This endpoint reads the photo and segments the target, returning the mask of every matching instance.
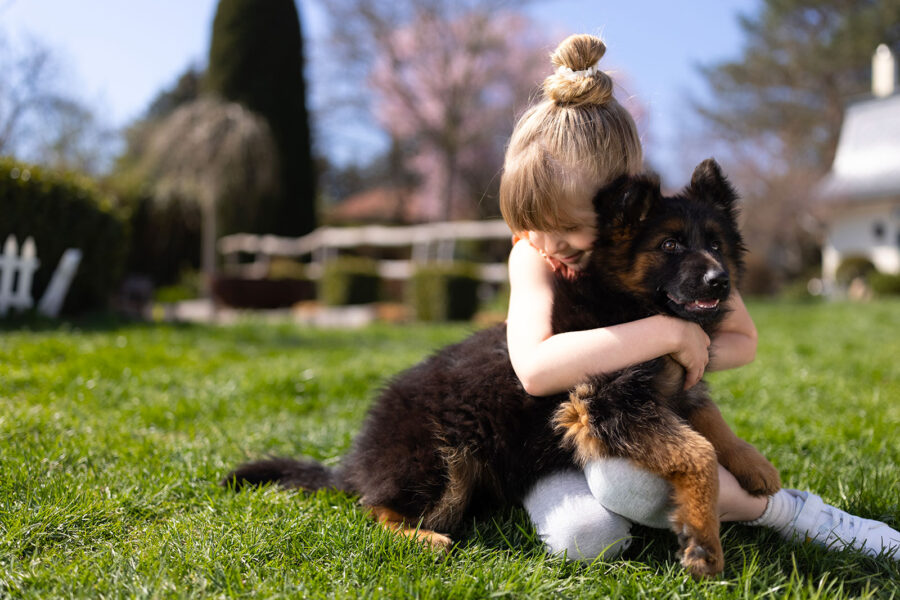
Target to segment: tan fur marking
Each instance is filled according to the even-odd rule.
[[[629,290],[634,292],[639,295],[643,294],[643,283],[647,273],[662,259],[656,254],[644,252],[637,255],[633,264],[631,265],[620,274],[622,284]]]
[[[683,538],[682,564],[696,577],[705,577],[720,572],[725,564],[719,536],[719,523],[716,507],[718,492],[718,475],[715,451],[709,441],[686,425],[680,425],[677,437],[661,439],[641,457],[637,458],[638,462],[668,480],[673,485],[673,499],[675,506],[671,516],[673,530]]]
[[[588,384],[584,383],[577,386],[570,394],[569,400],[560,405],[555,414],[553,420],[556,429],[563,431],[563,444],[575,451],[575,458],[583,466],[591,460],[608,456],[608,451],[604,443],[592,433],[590,426],[588,406],[584,398],[593,395],[593,388]]]
[[[412,526],[407,518],[393,510],[383,506],[371,506],[370,511],[370,516],[387,529],[399,535],[425,543],[432,548],[447,551],[454,542],[447,536],[434,531]]]
[[[439,528],[446,528],[459,521],[481,476],[483,469],[482,465],[464,448],[447,446],[439,450],[447,467],[448,479],[444,493],[438,502],[428,513],[425,519],[429,526]]]
[[[685,372],[683,367],[669,356],[665,357],[664,366],[661,372],[654,377],[653,384],[654,388],[662,397],[669,398],[673,397],[683,389],[685,378]]]

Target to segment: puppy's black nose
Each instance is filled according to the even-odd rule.
[[[728,274],[726,271],[719,269],[710,269],[703,275],[703,280],[705,284],[714,289],[726,289],[730,283]]]

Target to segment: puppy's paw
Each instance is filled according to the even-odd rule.
[[[439,551],[448,552],[453,544],[453,540],[448,536],[440,533],[429,531],[419,536],[419,540],[429,545],[431,548]]]
[[[724,554],[718,536],[704,535],[685,526],[682,533],[678,536],[681,549],[679,553],[681,563],[695,579],[708,578],[718,574],[724,569]]]
[[[758,496],[775,494],[781,487],[779,472],[774,466],[749,443],[744,443],[734,449],[726,456],[722,457],[723,466],[733,474],[743,489],[749,493]]]

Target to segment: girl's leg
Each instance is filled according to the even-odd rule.
[[[900,562],[900,533],[883,522],[856,516],[824,503],[820,497],[812,493],[790,489],[782,489],[768,499],[768,506],[759,518],[745,524],[753,526],[763,526],[773,529],[789,542],[812,543],[834,550],[852,548],[870,556],[884,555]]]
[[[721,521],[749,521],[759,518],[768,506],[768,496],[752,496],[741,487],[734,476],[724,466],[719,465],[719,495],[718,510]]]
[[[770,527],[789,541],[814,543],[835,550],[851,547],[871,556],[876,556],[882,553],[893,556],[895,560],[900,560],[900,533],[884,523],[856,516],[824,503],[818,495],[790,489],[782,489],[772,496],[762,497],[752,496],[742,489],[732,474],[720,466],[720,514],[723,521],[741,521],[749,525]]]
[[[631,544],[630,529],[631,523],[623,517],[608,510],[592,495],[582,472],[572,470],[554,473],[539,480],[525,498],[523,503],[538,533],[550,553],[564,555],[570,560],[591,561],[598,557],[614,558]]]
[[[835,550],[850,547],[871,556],[885,555],[900,561],[900,533],[883,522],[861,518],[824,503],[818,495],[785,488],[771,496],[765,497],[751,495],[741,488],[732,474],[719,465],[719,513],[721,521],[736,521],[753,526],[763,526],[773,529],[789,541],[810,542]],[[632,521],[653,527],[668,528],[668,521],[670,489],[668,483],[625,459],[612,458],[593,461],[585,467],[585,475],[591,491],[601,504],[610,510]]]
[[[670,502],[671,488],[665,480],[639,467],[629,460],[620,458],[608,458],[590,462],[585,468],[585,474],[592,493],[605,507],[637,523],[656,528],[669,528],[668,516],[672,508]],[[719,464],[719,490],[718,513],[722,521],[750,521],[761,516],[768,503],[767,497],[752,496],[743,489],[731,473]]]
[[[591,461],[585,466],[584,473],[591,492],[602,505],[613,512],[621,515],[631,521],[654,528],[669,528],[669,514],[672,509],[670,498],[672,490],[667,481],[641,468],[631,461],[623,458],[605,458]]]

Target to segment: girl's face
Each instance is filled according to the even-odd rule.
[[[571,201],[560,207],[561,214],[565,216],[561,229],[556,231],[526,231],[528,241],[551,260],[560,262],[573,271],[580,271],[587,265],[596,235],[596,215],[592,205],[592,197],[577,201]]]

